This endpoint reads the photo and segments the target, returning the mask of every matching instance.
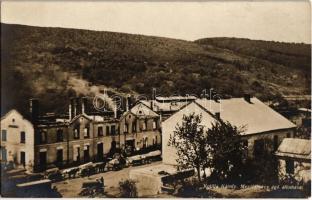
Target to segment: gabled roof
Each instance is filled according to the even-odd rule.
[[[186,116],[194,113],[196,115],[200,115],[202,116],[202,120],[201,124],[205,126],[206,127],[210,127],[212,123],[215,123],[216,121],[216,120],[212,114],[210,113],[200,105],[195,102],[192,102],[190,103],[177,112],[176,112],[164,121],[162,127],[164,127],[168,125],[171,126],[175,126],[176,124],[181,122],[184,115],[186,115]]]
[[[276,150],[276,155],[279,156],[295,158],[308,159],[310,160],[311,158],[311,141],[306,139],[292,138],[285,138],[280,145],[277,151]]]
[[[5,115],[1,117],[1,121],[2,120],[8,117],[10,114],[15,113],[19,115],[23,118],[23,116],[15,109],[13,109],[11,110],[5,114]]]
[[[15,109],[13,109],[8,112],[2,117],[1,116],[1,121],[5,119],[10,116],[10,115],[15,113],[16,114],[20,116],[25,122],[31,124],[29,125],[33,126],[31,122],[25,118],[24,117],[24,116]]]
[[[225,121],[229,121],[233,125],[240,127],[244,127],[244,134],[252,134],[270,131],[277,130],[294,128],[297,126],[268,106],[266,105],[256,98],[251,98],[251,103],[247,102],[244,98],[232,98],[228,99],[220,100],[217,102],[213,100],[203,99],[198,99],[194,101],[215,115],[218,111],[220,114],[220,118]]]
[[[74,117],[70,122],[70,124],[77,120],[79,117],[83,117],[91,121],[93,120],[87,115],[83,113],[84,114],[79,114]]]
[[[142,116],[154,117],[158,117],[159,115],[151,109],[148,106],[141,102],[139,102],[139,103],[135,105],[135,106],[130,109],[130,112],[139,117]]]

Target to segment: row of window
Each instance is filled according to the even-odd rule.
[[[21,164],[25,166],[26,162],[25,163],[26,159],[26,155],[24,151],[20,151],[20,164]],[[6,148],[1,147],[1,158],[3,161],[7,161],[7,152]]]
[[[106,131],[107,135],[116,135],[116,126],[114,125],[110,125],[112,126],[106,126]],[[63,134],[63,130],[62,129],[58,129],[56,132],[56,138],[57,142],[62,142],[64,138]],[[47,132],[44,130],[43,129],[40,133],[40,143],[46,143],[47,141]],[[74,139],[79,139],[80,137],[80,128],[78,127],[76,127],[73,133]],[[89,138],[90,136],[89,131],[89,127],[85,127],[83,131],[84,131],[84,138]],[[98,136],[102,136],[104,135],[103,128],[104,127],[100,126],[98,128]]]
[[[39,153],[39,165],[41,166],[45,166],[47,163],[47,151],[43,151]],[[84,145],[83,152],[83,161],[86,162],[90,161],[90,149],[89,145]],[[63,157],[63,150],[61,147],[60,149],[56,149],[56,158],[55,162],[58,164],[62,164],[64,160]],[[80,147],[76,147],[74,150],[73,155],[73,160],[76,161],[80,161]]]
[[[106,132],[107,136],[112,135],[117,135],[115,134],[119,131],[117,130],[115,125],[110,125],[112,126],[106,126]],[[98,128],[98,136],[102,136],[104,135],[103,128],[104,127],[100,126]]]
[[[132,132],[137,132],[136,122],[135,120],[132,124]],[[146,131],[147,129],[147,122],[146,119],[142,125],[142,131]],[[129,125],[126,123],[125,122],[124,129],[124,133],[128,133],[129,131]],[[153,121],[153,130],[156,130],[157,128],[157,122],[155,121]]]
[[[21,131],[20,134],[20,143],[25,143],[26,141],[26,136],[25,138],[26,135],[24,131]],[[2,130],[1,133],[1,141],[7,141],[7,130]]]

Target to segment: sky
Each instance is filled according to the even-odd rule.
[[[17,2],[7,1],[1,3],[1,23],[20,24],[49,27],[58,27],[75,28],[95,30],[120,32],[167,37],[188,40],[194,40],[209,37],[234,37],[265,40],[304,43],[311,43],[311,27],[310,3],[307,1],[297,1],[259,1],[249,2],[243,1],[221,2],[212,1],[208,2],[115,2],[90,2],[75,1],[65,2],[55,1],[41,2],[37,1]]]

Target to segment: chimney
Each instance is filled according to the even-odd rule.
[[[114,118],[117,119],[117,106],[115,102],[114,107]]]
[[[86,98],[87,97],[82,97],[81,100],[81,113],[84,114],[85,114]]]
[[[70,106],[71,110],[70,108],[71,114],[70,115],[71,119],[75,117],[76,115],[76,107],[75,98],[71,98],[70,101]]]
[[[218,120],[222,119],[220,117],[220,112],[216,112],[215,115]]]
[[[248,102],[249,103],[251,103],[251,95],[249,94],[244,94],[244,100]]]
[[[69,120],[73,119],[72,118],[72,107],[71,102],[70,100],[69,107]]]
[[[30,99],[30,111],[32,123],[35,124],[38,122],[39,112],[39,100],[37,99]]]
[[[216,103],[220,103],[220,99],[219,96],[214,96],[213,98]]]
[[[150,102],[150,106],[151,110],[153,110],[153,106],[154,102],[153,101],[155,100],[151,100]]]
[[[152,93],[152,100],[155,100],[156,98],[156,88],[153,88]]]
[[[126,101],[126,111],[129,111],[130,109],[131,104],[130,106],[131,103],[130,100],[131,102],[130,95],[128,95]]]

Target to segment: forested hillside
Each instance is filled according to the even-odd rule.
[[[203,89],[215,88],[219,94],[226,96],[242,96],[244,92],[249,92],[263,100],[276,99],[283,95],[296,94],[294,95],[310,94],[310,45],[247,40],[246,39],[218,38],[202,39],[194,42],[165,38],[111,32],[58,28],[35,27],[18,25],[1,24],[1,116],[13,107],[26,114],[28,110],[28,99],[32,97],[40,98],[42,112],[63,112],[67,109],[69,96],[85,95],[89,92],[88,87],[95,85],[104,85],[114,91],[122,93],[141,94],[151,94],[152,88],[157,88],[158,93],[165,95],[178,94],[200,94]]]

